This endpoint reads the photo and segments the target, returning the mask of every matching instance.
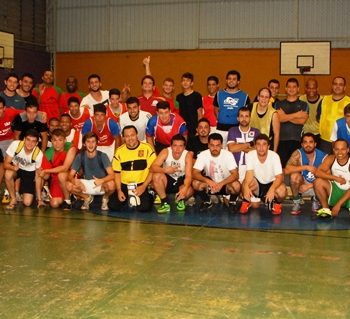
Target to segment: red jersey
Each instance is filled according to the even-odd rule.
[[[33,90],[32,94],[37,98],[39,105],[39,110],[47,113],[47,121],[48,123],[50,119],[54,117],[59,118],[60,114],[59,105],[59,101],[61,90],[61,89],[55,86],[53,86],[47,87],[42,84],[41,84]]]
[[[143,95],[142,95],[138,97],[140,104],[141,111],[142,110],[150,113],[153,115],[155,115],[157,110],[156,107],[157,103],[160,101],[165,101],[165,98],[159,96],[155,96],[153,95],[149,98],[147,98]]]
[[[13,140],[14,136],[14,134],[12,130],[11,129],[11,124],[14,119],[19,113],[23,112],[23,110],[17,110],[13,108],[9,107],[4,109],[4,114],[2,118],[0,118],[0,141],[11,140]]]
[[[216,127],[217,125],[217,119],[215,115],[214,107],[213,103],[214,101],[214,97],[208,95],[203,97],[202,96],[202,101],[204,113],[203,117],[207,118],[209,120],[211,128],[212,127]]]
[[[76,97],[79,101],[79,105],[84,95],[82,92],[73,92],[75,93],[62,92],[60,96],[59,103],[60,111],[63,113],[67,113],[69,110],[68,105],[68,101],[70,97]]]
[[[97,127],[96,122],[94,117],[91,117],[92,126],[92,130],[91,131],[95,133],[98,137],[98,146],[108,146],[112,145],[115,140],[115,139],[113,136],[109,127],[109,119],[106,118],[102,128],[100,131]]]
[[[106,116],[107,118],[111,118],[117,122],[119,123],[119,119],[120,115],[126,112],[127,112],[127,108],[126,103],[119,103],[119,107],[120,112],[118,114],[114,113],[110,106],[107,106],[106,112]]]
[[[78,131],[82,131],[81,130],[83,126],[85,121],[90,118],[90,116],[89,109],[84,107],[82,112],[81,113],[80,117],[76,118],[72,117],[71,113],[68,110],[67,114],[69,114],[71,118],[72,128],[73,128]]]

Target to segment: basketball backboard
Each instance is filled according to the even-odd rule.
[[[15,68],[14,67],[14,34],[0,31],[0,68],[11,69]]]
[[[309,75],[330,75],[330,60],[331,42],[327,41],[317,42],[307,42],[300,41],[296,42],[280,42],[280,75],[298,75],[302,74]]]

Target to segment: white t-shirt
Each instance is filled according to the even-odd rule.
[[[19,168],[26,171],[35,171],[35,170],[40,168],[42,163],[43,153],[40,151],[37,156],[33,163],[32,161],[32,157],[34,150],[29,154],[26,154],[24,150],[24,145],[20,152],[16,155],[15,154],[16,151],[18,146],[21,141],[17,140],[14,140],[9,146],[6,152],[7,155],[13,158],[12,162],[15,164],[19,164]]]
[[[220,152],[219,156],[215,157],[212,156],[209,149],[203,151],[199,154],[195,163],[194,168],[200,171],[204,170],[205,175],[210,178],[215,182],[218,183],[231,175],[230,171],[231,171],[237,168],[236,162],[232,153],[227,150],[223,149]]]
[[[267,184],[272,182],[275,180],[276,176],[282,174],[282,167],[279,155],[269,149],[266,160],[262,163],[259,161],[256,149],[246,154],[247,171],[253,170],[255,178],[262,184]]]
[[[137,128],[139,141],[145,142],[146,140],[146,129],[148,121],[151,117],[152,115],[148,112],[147,112],[140,110],[138,119],[134,121],[134,120],[130,119],[128,112],[121,114],[119,118],[121,130],[126,126],[131,125],[135,126]]]
[[[90,93],[83,98],[80,104],[81,108],[82,107],[87,105],[89,110],[90,116],[93,116],[94,112],[94,105],[102,103],[106,105],[107,106],[109,102],[109,91],[107,90],[100,90],[101,94],[102,94],[102,98],[100,101],[96,101],[91,95],[91,93]]]

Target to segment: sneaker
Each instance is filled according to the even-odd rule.
[[[250,202],[243,200],[239,210],[240,215],[241,214],[247,214],[248,211],[250,206]]]
[[[6,204],[10,203],[10,195],[8,193],[4,193],[2,200],[3,205],[4,204]]]
[[[65,211],[71,210],[72,206],[71,208],[71,204],[70,204],[65,201],[63,201],[61,205],[61,209]]]
[[[200,210],[204,210],[209,209],[213,206],[213,202],[211,201],[203,201],[200,206]]]
[[[178,200],[176,207],[177,211],[184,211],[186,208],[184,200],[180,200],[179,202]]]
[[[157,208],[157,212],[161,214],[164,213],[170,212],[170,208],[171,208],[169,204],[167,203],[162,204],[160,207]]]
[[[195,205],[196,201],[194,196],[191,196],[185,203],[185,205],[191,207]]]
[[[314,213],[318,211],[319,210],[321,205],[320,204],[316,197],[313,197],[312,200],[312,205],[311,203],[312,211],[313,213],[314,211]]]
[[[282,205],[283,204],[274,202],[272,206],[272,211],[271,211],[273,215],[280,215],[282,212]]]
[[[154,204],[158,205],[156,204],[161,204],[161,200],[158,194],[155,196],[154,203]]]
[[[104,196],[103,196],[102,200],[101,209],[102,210],[104,211],[109,210],[108,204],[109,198]]]
[[[93,196],[92,195],[88,195],[87,199],[85,199],[82,206],[81,205],[81,210],[89,210],[90,207],[89,207],[93,200]]]
[[[210,201],[214,204],[218,204],[220,201],[220,197],[219,199],[218,195],[210,195]]]
[[[50,193],[49,187],[46,185],[43,186],[42,194],[42,198],[44,202],[50,202],[50,200],[52,197]]]
[[[300,200],[293,200],[293,206],[291,212],[292,215],[299,215],[301,212],[301,207]]]
[[[324,217],[322,218],[328,217],[332,217],[332,213],[330,209],[328,208],[322,208],[318,210],[316,214],[318,218],[319,217]]]
[[[16,192],[16,201],[18,202],[22,202],[23,201],[23,197],[21,193],[20,195],[19,192]]]

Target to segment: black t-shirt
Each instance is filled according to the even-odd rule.
[[[25,118],[25,113],[23,113],[16,116],[12,124],[12,130],[15,131],[21,131],[20,138],[21,139],[23,139],[26,132],[30,129],[34,129],[40,133],[43,132],[47,132],[48,128],[47,124],[36,120],[34,122],[30,123],[29,124],[28,120],[23,120],[23,115]]]
[[[185,95],[182,93],[177,95],[176,99],[179,104],[179,112],[182,118],[185,120],[188,131],[188,136],[192,136],[196,134],[196,130],[198,119],[198,114],[197,110],[202,107],[202,97],[200,93],[193,91],[190,95]]]
[[[24,98],[24,99],[26,103],[26,105],[33,105],[38,106],[38,102],[35,96],[31,94],[29,96],[25,97]]]
[[[186,149],[189,151],[193,152],[193,158],[196,159],[199,153],[203,151],[208,149],[208,145],[206,142],[205,144],[201,143],[201,142],[198,136],[193,136],[189,137]]]

